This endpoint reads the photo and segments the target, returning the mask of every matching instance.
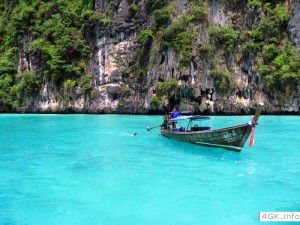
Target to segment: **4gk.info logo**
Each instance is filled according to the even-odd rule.
[[[300,212],[260,212],[259,215],[259,220],[262,221],[300,221]]]

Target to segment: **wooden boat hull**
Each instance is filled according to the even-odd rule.
[[[213,130],[205,130],[195,131],[191,130],[182,132],[178,131],[174,131],[171,129],[161,129],[161,135],[174,140],[200,145],[216,147],[220,147],[229,150],[240,152],[247,140],[252,130],[257,124],[258,119],[262,110],[262,105],[258,105],[254,116],[251,122],[245,124]],[[196,120],[199,117],[195,117]],[[189,119],[192,120],[192,118]]]
[[[221,129],[202,131],[179,132],[175,132],[165,129],[160,130],[162,135],[168,138],[183,142],[186,142],[199,145],[215,147],[221,147],[230,150],[240,152],[247,140],[252,130],[252,126],[242,125],[234,126]]]

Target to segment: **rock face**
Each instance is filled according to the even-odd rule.
[[[290,11],[291,15],[290,26],[290,35],[292,40],[294,44],[299,51],[300,47],[300,2],[296,0],[290,0]]]
[[[255,23],[251,10],[246,10],[246,2],[240,1],[230,1],[229,6],[227,1],[219,0],[209,1],[208,6],[209,10],[208,21],[196,23],[188,28],[197,34],[196,42],[192,44],[190,63],[180,67],[180,55],[171,47],[164,47],[154,39],[138,43],[140,30],[150,29],[153,25],[149,17],[150,10],[146,1],[119,0],[117,5],[113,12],[113,24],[96,23],[94,35],[91,41],[92,53],[88,69],[92,76],[92,95],[83,93],[79,86],[70,100],[64,102],[59,96],[64,95],[60,92],[55,92],[51,84],[45,82],[38,96],[28,102],[20,111],[31,112],[75,112],[98,113],[138,113],[161,112],[175,106],[183,110],[191,110],[202,113],[219,114],[253,114],[256,104],[265,104],[264,112],[272,114],[287,113],[299,114],[298,90],[290,90],[289,94],[283,103],[278,103],[279,93],[275,92],[271,94],[265,92],[262,77],[257,71],[257,60],[252,56],[242,56],[239,60],[235,60],[231,54],[223,54],[220,58],[222,67],[231,72],[234,86],[222,91],[216,90],[216,82],[210,75],[212,68],[212,60],[213,56],[206,52],[201,52],[209,42],[209,26],[227,27],[231,24],[247,29]],[[175,94],[164,100],[163,107],[159,109],[153,109],[150,103],[152,97],[156,95],[155,91],[157,82],[166,81],[173,78],[177,80],[179,87],[191,89],[193,93],[188,99],[178,98]],[[296,48],[300,49],[300,6],[298,1],[290,0],[291,14],[290,27],[290,36]],[[172,2],[177,15],[184,15],[190,11],[189,5],[191,1],[185,0],[177,0]],[[110,5],[110,0],[95,0],[95,12],[105,13]],[[19,70],[30,70],[30,61],[25,60],[20,50]],[[133,3],[139,8],[133,17],[131,9]],[[221,82],[226,82],[225,78]]]

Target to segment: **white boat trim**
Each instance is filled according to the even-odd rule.
[[[196,142],[194,143],[205,145],[213,146],[218,147],[222,147],[235,149],[240,150],[243,148],[241,147],[239,147],[227,145],[213,144],[205,142]]]

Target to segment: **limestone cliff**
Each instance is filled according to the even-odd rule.
[[[289,9],[291,14],[291,17],[289,29],[291,34],[290,35],[293,42],[297,49],[300,49],[300,2],[296,0],[291,0],[290,3]]]
[[[202,113],[221,114],[252,114],[257,104],[264,104],[264,112],[272,114],[299,113],[299,85],[297,79],[275,80],[276,88],[274,83],[268,83],[268,75],[264,74],[264,65],[269,65],[268,58],[261,57],[251,47],[259,41],[247,39],[265,18],[262,6],[252,5],[242,0],[217,0],[205,1],[183,0],[163,1],[159,8],[145,0],[138,1],[128,0],[111,1],[107,0],[95,0],[94,5],[95,12],[110,16],[110,23],[97,19],[91,29],[87,29],[85,35],[91,47],[90,54],[86,59],[88,73],[92,75],[90,93],[83,92],[81,85],[76,85],[65,100],[66,90],[58,89],[48,80],[43,80],[38,95],[24,98],[21,107],[15,108],[19,112],[75,112],[98,113],[152,113],[163,112],[176,105],[181,110],[191,110]],[[266,45],[281,48],[286,41],[290,40],[296,49],[300,49],[300,14],[298,1],[290,1],[289,37],[279,37],[275,40],[267,43],[261,40]],[[18,71],[34,70],[41,65],[34,55],[26,56],[22,48],[32,41],[30,36],[24,36],[19,49]],[[163,92],[158,85],[175,79],[178,84],[169,92]],[[270,48],[265,48],[264,44],[259,46],[262,53],[268,53]],[[250,46],[249,52],[245,46]]]

